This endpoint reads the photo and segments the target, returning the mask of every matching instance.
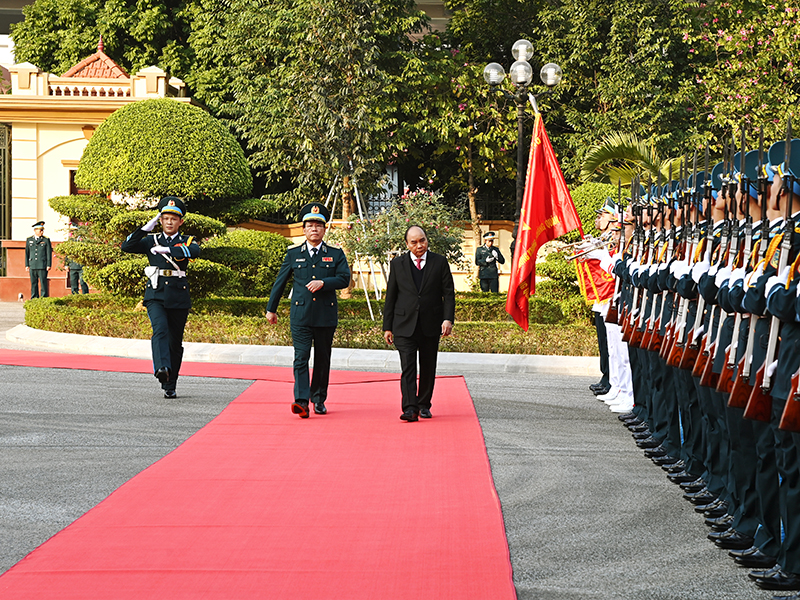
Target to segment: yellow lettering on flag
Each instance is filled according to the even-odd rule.
[[[560,222],[557,216],[553,215],[553,216],[541,223],[537,229],[534,238],[538,240],[539,236],[546,230],[552,228]]]

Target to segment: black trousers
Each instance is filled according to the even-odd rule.
[[[294,396],[295,400],[309,401],[313,403],[326,402],[330,374],[331,350],[336,327],[317,327],[290,325],[294,350],[293,370],[294,374]],[[309,383],[309,362],[312,343],[314,348],[314,363],[313,374]]]
[[[48,273],[47,269],[36,269],[30,268],[29,272],[31,284],[31,298],[40,298],[40,286],[41,288],[41,297],[49,297]]]
[[[600,312],[594,312],[594,321],[596,329],[598,341],[598,345],[600,356],[600,368],[602,375],[599,385],[606,387],[610,387],[610,382],[609,357],[607,335],[604,319]]]
[[[403,412],[418,412],[423,408],[430,409],[435,380],[439,341],[440,336],[427,336],[422,333],[418,323],[414,335],[407,337],[394,335],[394,343],[399,353],[401,365],[401,387]],[[419,360],[419,385],[417,385],[417,360]]]
[[[164,307],[163,302],[156,300],[149,300],[145,303],[153,331],[151,342],[154,372],[165,367],[170,370],[170,379],[160,387],[165,390],[175,390],[177,380],[182,361],[183,352],[182,343],[185,325],[188,317],[189,309],[169,309]]]
[[[82,277],[82,271],[70,269],[69,274],[71,293],[74,294],[88,294],[89,290],[88,286]]]
[[[479,279],[481,291],[486,292],[499,293],[499,278],[487,278],[483,279]]]

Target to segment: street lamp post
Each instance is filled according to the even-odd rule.
[[[533,76],[533,70],[528,61],[533,55],[533,45],[527,40],[522,39],[516,41],[512,48],[512,55],[515,61],[510,67],[508,76],[514,87],[513,94],[500,87],[507,76],[503,66],[498,63],[490,63],[484,68],[483,75],[485,80],[490,86],[515,102],[517,109],[517,166],[515,220],[516,225],[519,221],[525,182],[525,150],[524,123],[526,115],[525,110],[529,96],[529,89]],[[540,78],[542,82],[548,89],[547,93],[561,81],[562,71],[560,67],[553,63],[547,63],[540,71]]]

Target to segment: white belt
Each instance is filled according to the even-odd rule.
[[[186,272],[181,270],[169,270],[171,269],[163,270],[159,269],[159,275],[165,277],[186,277]]]

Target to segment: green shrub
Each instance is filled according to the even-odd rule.
[[[104,223],[110,220],[116,215],[125,210],[125,208],[114,204],[110,199],[100,195],[73,195],[53,197],[48,201],[50,206],[57,212],[83,223],[96,222]]]
[[[61,243],[54,249],[54,254],[71,259],[85,267],[103,267],[122,260],[126,260],[126,256],[117,244],[91,242],[87,241],[68,240]]]
[[[596,333],[591,325],[576,325],[532,324],[526,333],[512,322],[469,322],[458,322],[453,335],[441,340],[441,350],[446,351],[516,354],[575,355],[593,356],[597,354]],[[146,311],[134,309],[136,299],[123,299],[107,294],[92,294],[85,296],[68,296],[64,298],[43,298],[26,302],[26,324],[36,329],[134,339],[149,339],[151,331]],[[264,302],[243,298],[209,299],[195,302],[188,320],[184,339],[188,342],[291,346],[288,309],[276,325],[269,325],[263,315]],[[358,318],[340,319],[334,340],[334,347],[387,349],[381,330],[381,322]],[[259,307],[258,316],[238,316],[202,311],[203,304],[207,308],[212,305],[245,308]]]
[[[139,197],[145,202],[166,195],[172,195],[187,199],[205,196],[212,198],[246,197],[252,193],[252,176],[241,146],[222,123],[198,107],[171,98],[145,100],[126,105],[116,111],[98,127],[84,151],[75,179],[76,185],[105,193],[116,192]]]
[[[602,204],[606,198],[610,196],[616,200],[618,195],[618,191],[617,186],[609,184],[595,183],[586,183],[570,191],[574,203],[579,217],[581,221],[584,234],[597,237],[599,233],[594,226],[594,222],[597,215],[596,211]],[[579,235],[577,231],[573,231],[563,236],[559,239],[566,242],[574,242],[579,240]]]
[[[92,286],[123,297],[141,297],[149,281],[144,275],[144,269],[149,264],[146,257],[138,256],[131,259],[123,260],[99,269],[91,268],[84,268],[84,278]],[[237,274],[226,266],[202,259],[195,259],[187,269],[187,278],[193,298],[200,298],[211,295],[224,296],[241,296],[242,288]]]
[[[203,259],[224,264],[236,272],[241,279],[243,294],[249,296],[264,297],[269,295],[290,242],[282,236],[274,233],[250,230],[236,230],[221,236],[207,240],[203,246]]]

